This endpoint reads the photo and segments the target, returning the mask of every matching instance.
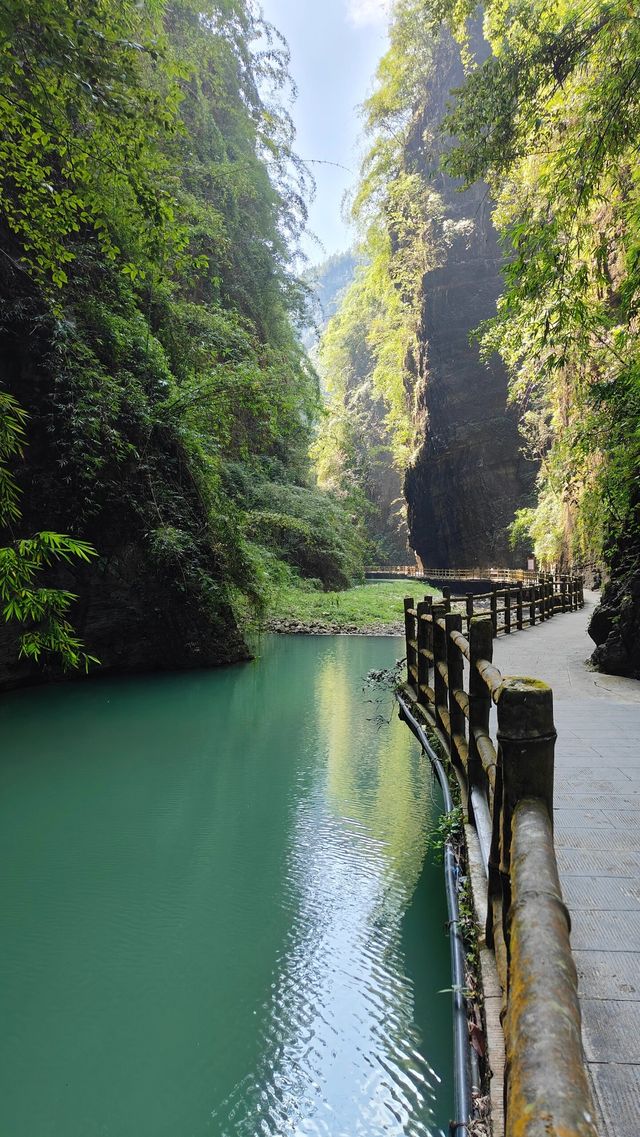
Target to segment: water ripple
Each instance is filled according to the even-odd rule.
[[[435,1137],[447,1123],[451,1049],[449,1000],[436,992],[449,984],[441,867],[425,868],[428,829],[435,812],[426,766],[402,724],[363,718],[361,675],[392,664],[396,646],[390,641],[303,639],[272,644],[260,665],[191,676],[116,682],[11,697],[0,707],[0,838],[6,875],[0,928],[3,944],[0,1129],[14,1137],[396,1137]]]

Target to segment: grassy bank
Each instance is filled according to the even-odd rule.
[[[437,592],[421,583],[417,592],[415,583],[405,580],[383,582],[373,582],[338,592],[326,592],[296,587],[283,588],[275,599],[268,616],[268,627],[278,631],[385,632],[403,632],[403,597],[414,594],[417,599],[427,592]]]

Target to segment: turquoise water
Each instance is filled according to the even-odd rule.
[[[271,637],[255,663],[210,672],[92,682],[17,693],[0,700],[0,833],[3,879],[0,930],[1,951],[0,1134],[4,1137],[415,1137],[445,1130],[451,1113],[451,1025],[450,978],[442,868],[425,849],[440,806],[425,759],[395,713],[391,696],[362,689],[368,670],[389,666],[402,649],[401,640],[357,637]]]

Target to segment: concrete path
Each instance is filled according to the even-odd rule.
[[[547,681],[553,688],[556,729],[555,827],[557,855],[565,901],[571,913],[573,949],[579,976],[585,1051],[597,1103],[602,1137],[640,1137],[640,682],[602,675],[589,670],[584,662],[594,648],[585,631],[598,594],[586,594],[584,610],[557,616],[543,625],[494,641],[494,661],[504,674],[525,674]]]

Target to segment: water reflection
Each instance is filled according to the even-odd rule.
[[[241,1105],[253,1096],[251,1075],[225,1104],[227,1118],[241,1134],[262,1133],[267,1137],[428,1137],[439,1132],[438,1090],[441,1080],[430,1064],[415,1016],[414,991],[402,948],[402,921],[423,871],[429,823],[437,811],[430,775],[409,733],[394,716],[386,723],[373,703],[364,704],[368,722],[362,723],[364,692],[353,671],[352,641],[335,639],[316,669],[312,709],[316,744],[313,779],[298,806],[285,882],[286,891],[297,897],[297,913],[271,994],[268,1037],[263,1042],[263,1062],[255,1080],[262,1090],[249,1117]],[[390,714],[388,698],[383,709]]]

